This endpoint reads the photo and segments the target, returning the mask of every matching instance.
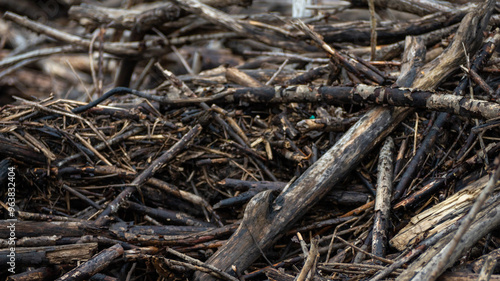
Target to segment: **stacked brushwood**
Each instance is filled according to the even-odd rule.
[[[497,53],[500,37],[494,1],[475,3],[368,0],[309,7],[317,14],[307,18],[290,18],[286,2],[254,3],[250,0],[98,1],[20,1],[2,3],[0,67],[0,182],[1,186],[0,277],[9,280],[274,280],[470,280],[499,280],[500,236],[500,137],[500,84]]]

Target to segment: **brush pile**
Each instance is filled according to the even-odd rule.
[[[307,7],[308,17],[291,17],[292,6],[279,0],[267,3],[248,0],[100,1],[55,0],[49,1],[20,1],[1,3],[0,98],[0,278],[15,280],[437,280],[500,280],[498,261],[500,254],[500,156],[500,76],[498,52],[500,19],[493,1],[475,3],[386,1],[378,0],[324,3]]]

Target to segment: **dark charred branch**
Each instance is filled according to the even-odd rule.
[[[189,246],[228,237],[238,228],[239,224],[232,224],[221,227],[204,231],[192,232],[194,233],[181,234],[165,235],[153,233],[145,234],[141,233],[137,234],[118,231],[114,234],[116,237],[129,243],[136,244],[158,246]]]
[[[18,238],[27,237],[33,237],[43,235],[52,235],[55,233],[62,236],[81,236],[85,234],[98,234],[104,231],[97,227],[91,222],[42,222],[26,221],[24,222],[18,222],[15,224],[16,228],[16,234]],[[1,222],[2,227],[0,230],[1,237],[9,237],[9,231],[7,227],[9,224],[6,220]]]
[[[61,274],[62,268],[60,267],[50,266],[52,267],[41,267],[28,271],[22,273],[14,274],[6,278],[7,281],[14,281],[39,280],[53,280],[57,278]]]
[[[86,20],[85,24],[95,26],[105,25],[119,29],[133,29],[135,25],[139,25],[144,30],[148,30],[155,26],[160,26],[165,23],[177,20],[182,15],[179,7],[170,3],[156,2],[147,4],[139,5],[126,9],[110,8],[83,3],[78,6],[72,6],[68,12],[71,17],[81,21]],[[232,5],[247,6],[251,5],[252,0],[227,0],[223,1],[203,0],[202,3],[216,7],[226,7]]]
[[[264,190],[271,189],[275,190],[277,189],[281,189],[286,186],[287,183],[283,182],[265,181],[254,182],[252,181],[246,181],[229,178],[227,178],[217,183],[225,187],[231,188],[237,191],[246,191],[250,189],[260,189]]]
[[[438,43],[445,38],[453,34],[458,29],[459,23],[443,28],[420,35],[415,36],[422,40],[423,40],[425,45],[429,47]],[[399,57],[403,51],[405,45],[405,41],[403,40],[398,42],[380,47],[376,54],[376,59],[381,60],[390,60]]]
[[[323,131],[330,132],[342,132],[346,130],[360,119],[360,117],[343,118],[331,117],[325,118],[307,119],[297,122],[296,128],[303,133],[313,130]]]

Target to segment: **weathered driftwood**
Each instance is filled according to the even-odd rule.
[[[490,192],[492,191],[498,179],[498,167],[485,187],[477,198],[471,209],[456,232],[452,232],[427,251],[404,272],[398,279],[403,280],[420,280],[423,278],[429,278],[429,280],[434,280],[457,260],[463,251],[469,247],[487,233],[497,226],[500,222],[500,215],[498,215],[495,204],[490,205],[484,210],[476,216]],[[494,1],[488,1],[476,12],[479,16],[477,20],[479,25],[485,25],[491,15]],[[489,217],[490,223],[486,225],[484,217],[485,213]],[[495,165],[499,165],[497,157]],[[418,273],[415,271],[417,266],[419,269]],[[423,263],[427,264],[422,267]],[[468,28],[473,29],[473,27]]]
[[[280,237],[288,224],[295,220],[320,197],[330,189],[331,183],[337,181],[344,174],[348,172],[349,168],[339,164],[355,162],[365,147],[352,146],[349,138],[353,135],[358,137],[366,125],[370,130],[366,131],[372,133],[376,130],[375,136],[381,132],[377,130],[387,129],[386,127],[398,114],[391,115],[391,111],[386,109],[378,108],[369,113],[349,131],[348,136],[343,138],[326,154],[320,159],[293,184],[275,200],[276,205],[271,208],[271,191],[266,191],[257,195],[247,206],[243,220],[240,228],[231,238],[208,262],[226,271],[233,265],[239,271],[244,269],[241,265],[245,266],[253,261],[267,245]],[[367,139],[363,139],[365,143],[376,138],[370,134]],[[341,174],[332,178],[332,168]],[[370,127],[373,120],[381,122],[374,127]],[[209,277],[198,274],[197,279],[203,279]],[[325,167],[328,174],[323,174]],[[343,157],[342,161],[334,161]]]
[[[98,232],[98,229],[91,222],[81,221],[78,222],[70,221],[36,222],[34,221],[21,221],[16,223],[16,234],[20,237],[31,237],[52,235],[57,234],[61,236],[73,236],[75,237],[84,235],[87,233]],[[0,230],[1,237],[9,237],[9,233],[7,227],[10,224],[6,221],[2,221],[1,226],[3,227]],[[6,246],[7,244],[6,240],[2,240],[2,245]]]
[[[480,275],[478,279],[480,281],[485,281],[490,280],[491,276],[495,270],[496,265],[497,263],[495,257],[492,255],[491,255],[487,257],[485,263],[480,272]]]
[[[485,235],[497,227],[500,223],[500,216],[497,208],[498,206],[495,202],[499,199],[495,195],[489,198],[497,186],[498,180],[500,177],[500,157],[497,157],[494,162],[495,168],[489,178],[488,182],[480,192],[464,218],[461,220],[460,225],[457,230],[451,233],[447,237],[451,240],[442,239],[437,244],[442,246],[440,251],[429,260],[424,257],[420,257],[415,263],[419,264],[422,260],[426,261],[426,265],[411,279],[416,280],[420,280],[423,278],[428,278],[431,280],[435,280],[458,259],[461,254]],[[481,228],[480,232],[475,232],[479,224]],[[472,229],[468,229],[473,225]],[[486,205],[486,208],[482,208]]]
[[[402,272],[401,264],[408,263],[447,233],[441,231],[407,253],[408,248],[387,267],[364,264],[372,257],[366,252],[373,243],[378,246],[371,251],[381,257],[377,230],[383,228],[373,213],[375,191],[366,192],[373,184],[376,159],[372,158],[378,151],[366,154],[363,138],[366,131],[356,128],[358,135],[342,140],[362,149],[357,166],[337,153],[340,164],[357,168],[339,182],[338,167],[316,167],[318,181],[330,177],[338,190],[330,191],[308,212],[306,204],[318,201],[317,192],[298,208],[300,212],[286,217],[272,207],[290,210],[284,204],[293,204],[294,197],[304,197],[301,189],[312,176],[289,187],[285,187],[292,174],[299,175],[331,147],[371,106],[359,94],[394,105],[408,97],[445,94],[450,92],[433,92],[424,87],[405,92],[418,73],[415,67],[408,72],[406,58],[401,62],[402,42],[380,48],[378,55],[398,56],[398,61],[372,61],[368,63],[346,55],[344,59],[360,63],[340,65],[321,53],[305,53],[306,44],[292,46],[302,53],[288,54],[274,51],[258,37],[279,34],[266,43],[274,45],[310,41],[281,16],[218,14],[208,24],[201,10],[168,23],[170,6],[174,17],[180,9],[171,4],[158,1],[144,13],[132,15],[140,5],[123,10],[110,11],[111,20],[106,14],[87,14],[81,24],[93,30],[93,36],[75,31],[75,25],[58,28],[65,19],[46,25],[23,19],[19,23],[60,39],[39,42],[36,47],[70,43],[70,47],[51,48],[25,53],[12,37],[20,30],[17,25],[11,25],[2,54],[11,58],[0,62],[0,82],[25,99],[34,92],[59,96],[71,91],[69,98],[95,98],[101,87],[114,81],[119,60],[129,72],[115,81],[129,80],[132,69],[137,75],[132,89],[150,88],[157,77],[151,68],[158,59],[174,74],[184,70],[177,60],[193,65],[189,75],[175,76],[164,71],[166,80],[155,90],[143,90],[156,96],[130,95],[129,90],[88,103],[48,98],[35,103],[22,102],[0,108],[2,140],[7,140],[0,154],[9,157],[0,163],[4,171],[13,164],[19,172],[15,182],[19,189],[16,232],[19,248],[68,244],[97,243],[100,249],[119,244],[125,249],[124,268],[137,262],[138,267],[131,275],[140,276],[142,272],[170,280],[174,277],[164,273],[200,271],[207,273],[217,272],[216,268],[172,254],[167,247],[175,246],[175,250],[203,260],[239,227],[243,204],[259,191],[269,189],[276,196],[283,191],[280,202],[270,203],[264,221],[283,227],[277,236],[291,237],[299,232],[320,236],[319,253],[330,261],[319,265],[316,275],[346,274],[348,278],[368,278],[377,271],[392,279]],[[448,192],[480,165],[487,167],[499,146],[494,134],[498,131],[498,121],[494,119],[474,125],[467,116],[450,116],[456,121],[436,138],[436,153],[430,154],[410,195],[392,207],[399,213],[415,212],[413,204],[435,194],[436,188],[446,185]],[[108,204],[163,152],[176,143],[186,131],[197,124],[202,124],[204,129],[191,148],[177,155],[160,171],[140,185],[140,192],[133,194],[114,217],[123,222],[100,227],[92,223],[101,208]],[[381,22],[377,34],[393,42],[408,32],[419,35],[435,57],[448,43],[459,24],[446,27],[463,15],[467,4],[448,14],[435,14],[392,29],[393,22]],[[296,244],[284,248],[280,245],[262,250],[280,271],[262,268],[262,262],[252,263],[252,270],[237,278],[260,279],[267,270],[271,278],[286,280],[305,276],[309,266],[302,267],[308,254],[296,254]],[[415,136],[415,146],[420,136],[427,135],[430,125],[423,131],[421,123],[433,124],[435,113],[420,109],[416,120],[411,113],[392,134],[400,152],[394,175],[398,175],[411,151],[407,144]],[[366,44],[368,25],[330,24],[331,13],[306,20],[309,27],[324,38]],[[56,87],[47,85],[64,80],[49,70],[42,76],[39,69],[46,69],[48,63],[42,62],[28,68],[21,66],[51,55],[47,60],[60,59],[62,50],[85,60],[83,69],[70,60],[78,75],[69,70],[64,77],[81,75],[83,80]],[[318,89],[318,85],[354,86],[361,83],[376,85],[358,70],[372,70],[371,65],[384,73],[384,84],[370,94],[357,92],[337,107],[333,97],[326,100],[318,92],[329,94],[344,90],[338,87]],[[225,38],[216,50],[233,52],[231,56],[239,63],[249,56],[259,56],[238,66],[238,76],[247,75],[243,80],[231,75],[233,60],[214,60],[202,67],[209,70],[198,76],[197,62],[213,58],[198,42]],[[474,64],[463,71],[487,93],[473,96],[494,103],[500,91],[496,64],[479,74],[488,78],[487,83],[475,74]],[[280,186],[236,187],[218,183],[226,177],[256,182],[273,179],[274,174]],[[248,37],[246,32],[225,32],[229,25],[217,23],[218,15],[229,16],[229,21],[259,32]],[[252,222],[250,209],[241,228],[249,230],[251,243],[260,238],[259,220]],[[280,104],[270,102],[264,97],[254,105],[251,94],[262,89]],[[203,225],[205,219],[223,226],[177,226],[161,225],[177,214],[172,223]],[[15,152],[13,143],[37,152],[39,160]],[[53,280],[75,265],[68,263],[54,266],[57,272],[46,278]],[[367,49],[347,43],[351,54],[366,57]],[[386,88],[401,66],[403,72],[394,90]],[[315,94],[295,104],[284,98],[311,93]],[[126,53],[140,62],[137,68],[123,59]],[[194,43],[168,55],[174,45]],[[113,276],[121,262],[102,272]],[[460,75],[455,75],[442,87],[448,89]],[[401,216],[390,216],[394,225],[402,223]],[[426,23],[426,29],[409,30],[419,23]],[[260,88],[259,84],[285,85],[275,88]],[[240,89],[230,84],[237,83],[254,89]],[[402,110],[406,114],[411,109],[381,109],[387,112]],[[144,38],[140,30],[154,27]],[[210,205],[217,202],[219,209],[215,213]],[[373,117],[377,124],[388,127],[377,117]],[[359,150],[345,150],[345,154],[357,154]],[[335,48],[341,52],[346,45],[336,44]],[[28,85],[26,77],[38,77]],[[303,214],[306,218],[297,223],[296,217]],[[7,24],[0,22],[0,29],[4,31]],[[258,82],[250,85],[249,75]],[[499,21],[490,20],[490,25],[497,26]],[[83,96],[83,88],[88,89],[88,97]],[[0,228],[0,236],[10,234]],[[0,183],[6,178],[0,170]],[[312,185],[305,192],[316,192]],[[4,249],[8,241],[0,239]],[[12,82],[26,87],[12,87]],[[280,219],[291,219],[282,225]],[[350,28],[358,28],[356,35]],[[439,193],[440,199],[448,193]]]
[[[209,241],[218,238],[226,236],[234,232],[238,225],[233,224],[218,228],[211,227],[179,226],[164,226],[160,227],[154,226],[143,227],[139,226],[129,226],[118,223],[105,228],[97,228],[92,222],[84,221],[21,221],[16,223],[16,233],[20,238],[16,244],[20,247],[30,247],[40,244],[52,244],[65,241],[75,243],[91,242],[120,243],[125,247],[131,247],[129,243],[141,243],[144,245],[187,245]],[[9,237],[9,223],[2,222],[0,232],[1,237]],[[4,248],[8,248],[8,239],[0,239],[0,246]],[[50,219],[59,219],[52,216]],[[115,240],[115,238],[122,241]]]
[[[14,13],[6,12],[4,15],[6,19],[10,20],[37,32],[45,34],[55,39],[88,49],[93,42],[89,39],[85,39],[79,36],[70,34],[50,27],[41,23],[30,20],[26,17],[22,17]],[[129,55],[131,56],[141,54],[140,48],[141,42],[131,42],[128,44],[119,42],[119,44],[115,43],[105,44],[103,46],[105,52],[112,53],[118,55]],[[157,55],[161,53],[165,53],[165,51],[151,45],[151,41],[149,46],[154,48],[147,48],[153,53]],[[95,43],[96,50],[99,46]]]
[[[255,196],[247,206],[243,220],[239,229],[221,249],[210,258],[208,262],[224,270],[230,270],[231,266],[235,265],[238,271],[242,271],[261,254],[260,249],[266,249],[283,234],[283,232],[320,198],[329,191],[333,185],[349,172],[350,168],[361,159],[362,155],[371,148],[385,135],[393,128],[395,121],[400,121],[404,114],[381,108],[377,108],[371,111],[349,130],[339,142],[323,156],[285,191],[272,202],[271,191],[266,191]],[[198,275],[197,280],[203,280],[208,277]]]
[[[464,280],[462,281],[471,280],[479,280],[500,281],[500,275],[497,274],[489,276],[489,278],[485,279],[480,279],[482,278],[481,274],[465,272],[446,272],[441,275],[439,280],[442,281],[459,281]]]
[[[487,254],[480,257],[470,264],[470,268],[476,273],[481,271],[484,267],[486,264],[488,259],[492,258],[497,259],[500,257],[500,249],[496,249]]]
[[[317,261],[319,258],[318,241],[319,243],[318,239],[313,239],[310,244],[311,244],[309,251],[304,253],[307,257],[304,266],[301,271],[297,277],[296,281],[305,281],[307,276],[307,280],[311,280],[315,275],[316,273],[316,269]]]
[[[158,25],[164,22],[172,21],[177,19],[181,16],[181,12],[180,8],[170,3],[159,3],[157,2],[152,4],[150,3],[143,5],[137,5],[132,8],[126,9],[110,8],[87,4],[82,4],[78,6],[73,6],[69,9],[68,13],[70,17],[81,22],[83,25],[96,27],[104,24],[117,29],[133,29],[136,25],[145,30],[150,28],[152,26]]]
[[[350,272],[359,272],[360,275],[364,276],[368,276],[379,270],[385,268],[381,265],[379,265],[360,263],[332,263],[322,263],[318,268],[323,271],[335,273],[344,273],[348,274]],[[398,272],[394,272],[395,275]]]
[[[277,198],[273,199],[270,191],[261,192],[253,198],[247,206],[242,223],[236,232],[207,262],[225,271],[231,271],[235,267],[237,272],[241,272],[260,256],[261,252],[271,246],[282,234],[294,222],[320,198],[324,196],[337,182],[343,178],[364,155],[387,135],[407,114],[408,110],[382,108],[378,107],[369,112],[347,131],[337,143],[294,182],[291,186],[280,194]],[[443,54],[422,68],[411,86],[425,90],[434,88],[466,59],[463,52],[474,53],[478,48],[482,38],[482,32],[486,27],[490,14],[487,9],[481,14],[471,13],[466,16],[462,22],[454,41]],[[211,277],[197,272],[195,280],[207,280]]]
[[[488,4],[483,5],[481,9],[475,12],[480,16],[475,19],[473,17],[474,12],[466,16],[460,27],[457,35],[460,35],[460,39],[472,44],[471,41],[467,41],[467,33],[472,34],[476,34],[476,36],[481,36],[476,33],[478,28],[480,29],[485,27],[491,13],[491,8],[492,0]],[[446,230],[423,242],[420,246],[413,250],[410,254],[403,258],[398,262],[401,266],[403,262],[410,260],[427,249],[426,248],[433,245],[449,232],[457,228],[455,226],[451,226]],[[402,280],[409,280],[421,269],[422,263],[413,262],[411,267],[404,272],[399,278]],[[432,248],[428,249],[426,253],[419,258],[420,261],[429,261],[430,258],[436,254],[436,250],[443,246],[436,247],[434,246]],[[376,275],[372,280],[379,280],[396,268],[395,266],[390,266],[390,267]],[[455,47],[447,49],[455,53],[459,51],[459,47],[457,41],[454,41]],[[458,257],[455,254],[451,260],[452,262]],[[437,276],[428,276],[424,278],[434,278]],[[470,22],[469,25],[462,24],[465,22]],[[443,239],[439,242],[445,244],[448,240],[445,243]],[[466,244],[462,244],[461,247],[466,247]],[[421,275],[417,278],[423,278]],[[477,42],[474,42],[477,46]]]

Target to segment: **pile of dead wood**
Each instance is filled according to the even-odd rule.
[[[0,278],[11,280],[277,280],[437,280],[500,280],[496,263],[500,256],[500,218],[499,159],[500,82],[496,49],[500,43],[495,2],[478,3],[385,1],[375,0],[308,7],[317,13],[309,18],[291,18],[287,2],[253,3],[247,0],[205,1],[190,0],[160,1],[104,1],[93,3],[66,0],[2,2],[0,69],[1,100],[0,117],[0,181],[1,187]]]

